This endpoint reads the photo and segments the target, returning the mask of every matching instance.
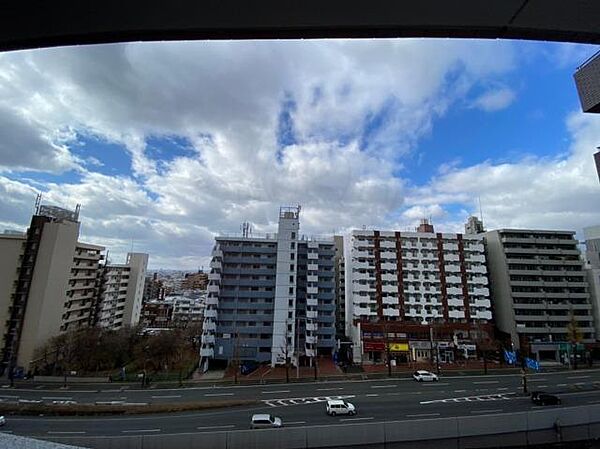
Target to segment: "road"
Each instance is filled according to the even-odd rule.
[[[104,400],[124,400],[128,402],[176,402],[190,400],[197,401],[223,399],[258,399],[260,405],[175,414],[86,418],[68,417],[10,417],[3,431],[39,437],[78,435],[93,436],[185,433],[249,429],[249,417],[254,413],[271,413],[282,418],[285,426],[299,426],[347,424],[354,422],[370,422],[511,413],[536,408],[527,397],[521,395],[521,375],[492,375],[494,376],[443,377],[437,383],[418,383],[408,378],[381,379],[377,380],[248,386],[204,387],[180,389],[107,391],[111,389],[75,391],[13,390],[0,392],[0,397],[9,400],[21,399],[68,400],[79,402],[92,402]],[[529,389],[560,393],[563,407],[600,403],[600,371],[586,370],[528,375]],[[356,416],[330,417],[325,414],[325,400],[338,397],[343,398],[355,404],[359,410]]]

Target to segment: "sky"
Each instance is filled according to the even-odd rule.
[[[150,253],[150,268],[190,269],[207,268],[215,234],[239,232],[241,223],[249,220],[255,233],[276,231],[279,205],[301,204],[301,232],[308,234],[343,233],[362,226],[411,231],[422,218],[430,218],[438,232],[461,232],[468,215],[479,214],[479,201],[486,229],[527,227],[581,231],[582,227],[600,224],[600,187],[591,158],[600,141],[600,114],[582,114],[573,79],[574,69],[599,49],[595,46],[503,40],[394,39],[380,40],[232,41],[110,44],[0,53],[0,229],[27,229],[37,193],[43,194],[43,203],[72,208],[81,203],[81,240],[106,246],[114,262],[123,262],[127,250]]]

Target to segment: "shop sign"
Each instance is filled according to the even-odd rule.
[[[391,352],[408,352],[409,350],[409,345],[406,343],[389,343],[388,346]]]

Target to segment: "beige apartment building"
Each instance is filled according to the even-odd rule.
[[[79,209],[72,211],[56,207],[42,205],[38,207],[25,234],[7,233],[0,235],[0,322],[0,330],[3,336],[2,346],[2,370],[21,366],[26,371],[30,368],[36,349],[52,337],[63,331],[89,325],[95,305],[96,291],[96,272],[105,247],[78,242],[80,224],[78,220]]]

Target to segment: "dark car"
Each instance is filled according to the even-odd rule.
[[[555,395],[547,393],[539,392],[533,392],[531,395],[531,399],[534,404],[539,405],[560,405],[561,401],[559,397]]]

